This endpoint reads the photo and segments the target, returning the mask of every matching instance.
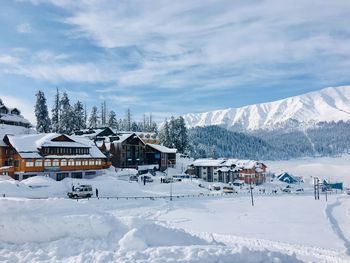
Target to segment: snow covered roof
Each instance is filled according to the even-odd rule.
[[[154,144],[147,143],[146,145],[147,145],[156,150],[163,153],[176,153],[177,151],[177,149],[171,148],[169,148],[165,146]]]
[[[41,132],[40,134],[20,135],[7,135],[9,142],[16,150],[20,154],[22,158],[41,158],[40,152],[40,148],[45,147],[65,147],[86,148],[90,148],[90,154],[87,156],[83,156],[84,158],[88,157],[93,158],[105,158],[105,155],[96,147],[92,141],[83,137],[62,135],[67,137],[70,141],[55,141],[55,139],[61,136],[61,134],[51,133],[46,134]],[[59,157],[58,155],[54,155],[56,156],[51,156],[52,158]],[[71,158],[78,156],[70,156]]]
[[[117,136],[113,136],[119,138],[115,140],[114,139],[113,144],[117,144],[122,143],[129,138],[133,136],[134,136],[140,139],[141,142],[143,143],[142,139],[140,138],[139,137],[136,133],[127,133],[123,134],[118,134]]]
[[[22,123],[26,124],[30,124],[30,122],[21,116],[20,115],[10,114],[3,114],[5,115],[1,115],[0,118],[2,120],[12,122]]]
[[[115,135],[115,132],[111,129],[107,127],[102,128],[102,127],[100,128],[93,128],[85,129],[78,131],[75,132],[76,137],[77,136],[81,136],[88,137],[91,139],[92,139],[98,136],[102,133],[106,131],[113,134],[107,136]]]
[[[230,167],[234,166],[238,169],[253,169],[255,168],[257,172],[259,172],[263,171],[260,166],[262,164],[254,160],[249,160],[229,159],[215,159],[205,158],[203,159],[199,159],[195,160],[192,164],[194,166],[204,166],[210,167],[208,166],[217,167],[221,167],[220,169],[224,169],[222,167]]]
[[[236,162],[236,166],[240,168],[247,169],[252,169],[256,167],[257,165],[257,161],[253,160],[239,160]]]
[[[192,164],[192,165],[197,166],[222,166],[225,162],[225,160],[221,159],[199,159],[195,160]]]
[[[4,147],[8,146],[7,145],[3,140],[6,134],[17,135],[30,134],[37,133],[32,129],[20,126],[4,124],[0,124],[0,146]]]

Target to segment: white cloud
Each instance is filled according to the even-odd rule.
[[[249,83],[267,81],[275,81],[276,77],[306,73],[316,76],[320,71],[341,74],[341,70],[350,58],[349,17],[350,2],[339,0],[330,1],[308,0],[264,0],[254,1],[232,0],[195,0],[191,1],[183,0],[174,1],[168,0],[153,1],[133,0],[110,1],[106,0],[84,0],[80,1],[58,0],[31,0],[32,4],[50,3],[66,10],[69,15],[61,21],[72,26],[71,37],[89,39],[96,45],[111,52],[119,48],[139,49],[141,55],[138,59],[138,66],[131,69],[123,67],[111,59],[105,58],[93,64],[79,63],[59,63],[55,65],[48,63],[47,55],[43,54],[38,59],[40,63],[27,67],[21,67],[17,72],[33,78],[54,81],[65,81],[97,83],[107,81],[114,81],[119,88],[123,87],[152,85],[161,88],[185,88],[190,87],[207,90],[211,88],[221,89]],[[333,75],[335,80],[340,75]]]
[[[10,55],[0,55],[0,64],[11,65],[16,65],[18,62],[19,61],[18,58],[15,57]]]
[[[19,24],[17,27],[17,31],[20,33],[30,33],[32,32],[32,28],[30,24],[28,23],[21,23],[23,24]]]

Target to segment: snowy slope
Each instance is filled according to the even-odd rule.
[[[267,103],[256,104],[238,108],[232,108],[201,113],[187,114],[183,116],[189,129],[190,128],[199,126],[222,125],[228,128],[234,128],[244,130],[271,129],[282,127],[308,126],[321,121],[338,121],[342,120],[346,121],[350,120],[350,86],[342,86],[340,87],[329,87],[322,90]]]

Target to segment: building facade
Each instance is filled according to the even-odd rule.
[[[157,164],[159,168],[159,170],[163,171],[167,169],[169,167],[175,167],[176,163],[176,154],[177,150],[156,144],[151,144],[147,143],[145,147],[145,162],[148,164]]]
[[[78,136],[89,138],[90,140],[94,141],[95,145],[106,155],[114,166],[120,168],[133,168],[137,169],[139,166],[148,165],[156,165],[159,170],[164,170],[168,167],[172,167],[176,165],[176,149],[172,149],[159,145],[159,141],[156,133],[146,132],[132,132],[114,131],[109,128],[98,128],[94,129],[88,129],[74,133]]]
[[[50,133],[50,134],[11,135],[6,135],[3,140],[3,144],[0,145],[0,174],[9,175],[15,179],[19,180],[38,175],[42,175],[50,177],[56,180],[61,180],[66,177],[79,178],[89,178],[102,174],[102,169],[110,167],[107,158],[90,140],[73,136],[69,136],[61,134]]]
[[[220,182],[225,183],[234,182],[238,180],[248,184],[252,183],[258,185],[264,183],[266,180],[266,165],[260,162],[249,160],[227,159],[198,159],[193,162],[190,166],[188,170],[197,177],[209,182]]]

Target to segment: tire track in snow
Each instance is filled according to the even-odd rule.
[[[243,246],[255,250],[264,250],[275,251],[291,255],[294,254],[299,258],[308,262],[317,262],[348,263],[349,259],[344,256],[341,251],[326,249],[310,246],[294,244],[283,242],[274,241],[262,239],[242,237],[238,236],[232,235],[205,233],[195,233],[190,231],[191,233],[208,240],[213,237],[215,241],[223,243],[229,246]]]
[[[348,256],[350,256],[350,242],[345,235],[333,213],[334,208],[335,208],[341,205],[342,204],[341,200],[346,198],[342,197],[337,197],[337,201],[331,204],[327,205],[325,212],[331,225],[333,230],[339,238],[343,241],[346,251],[345,251]]]

